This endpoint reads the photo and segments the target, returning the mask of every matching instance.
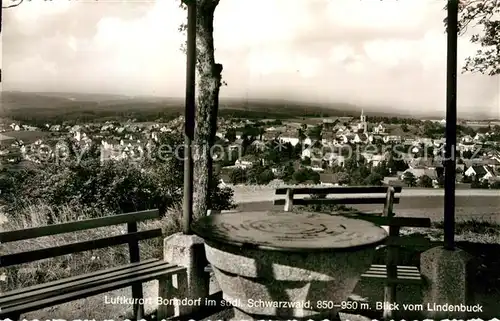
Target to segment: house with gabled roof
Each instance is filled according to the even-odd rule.
[[[476,177],[481,181],[496,177],[496,176],[492,169],[488,168],[488,166],[482,165],[472,165],[465,171],[464,175],[470,177]]]
[[[378,125],[373,128],[373,132],[377,134],[381,134],[385,133],[387,129],[383,122],[380,122]]]

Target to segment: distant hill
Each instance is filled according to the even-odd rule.
[[[1,93],[0,117],[21,121],[53,123],[65,121],[70,122],[128,119],[134,118],[140,121],[168,120],[184,114],[184,98],[169,98],[150,96],[133,96],[109,94],[91,93],[45,92],[29,92],[9,91]],[[227,99],[221,98],[219,115],[252,119],[263,119],[267,118],[280,119],[315,117],[359,116],[362,107],[346,103],[337,103],[323,104],[272,99]],[[377,109],[363,107],[368,116],[422,118],[416,115],[406,115],[390,112],[390,108],[381,108]],[[424,117],[430,119],[440,119],[444,116],[437,116],[431,117]]]
[[[133,97],[116,95],[90,94],[19,92],[3,92],[1,101],[3,116],[16,120],[48,122],[106,120],[128,118],[135,118],[141,121],[153,121],[159,119],[169,119],[184,114],[184,99],[140,96]],[[346,104],[339,104],[327,107],[311,104],[272,100],[251,100],[221,99],[219,115],[252,119],[274,118],[279,119],[314,117],[346,116],[357,107]]]

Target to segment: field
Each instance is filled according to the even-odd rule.
[[[33,142],[39,139],[42,139],[47,137],[51,135],[52,134],[51,132],[37,131],[11,131],[9,132],[5,132],[1,134],[3,134],[18,140],[22,140],[26,143]]]

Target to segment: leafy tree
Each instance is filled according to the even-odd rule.
[[[408,132],[409,130],[408,125],[407,124],[403,124],[402,123],[401,128],[404,132]]]
[[[261,184],[268,184],[273,180],[275,179],[275,175],[271,169],[267,168],[266,168],[259,174],[258,179],[258,183]]]
[[[226,132],[224,136],[224,138],[228,140],[230,142],[234,142],[236,139],[236,130],[233,128],[229,128]]]
[[[299,128],[298,130],[297,128],[298,136],[299,144],[303,144],[302,143],[307,137],[307,135],[305,133],[303,128]]]
[[[311,127],[308,132],[308,134],[309,138],[313,141],[321,141],[322,137],[322,133],[323,129],[321,125],[319,125],[317,126]]]
[[[257,184],[261,185],[263,184],[267,184],[272,180],[275,178],[273,173],[271,169],[267,167],[260,164],[256,164],[254,165],[248,169],[247,176],[247,182],[250,184]]]
[[[295,171],[294,167],[292,162],[287,162],[289,163],[286,163],[283,169],[279,175],[278,174],[278,178],[282,180],[287,183],[291,181],[293,179],[293,175]]]
[[[438,187],[443,188],[445,184],[445,176],[443,175],[438,175]]]
[[[475,56],[467,58],[463,71],[466,72],[478,72],[492,76],[500,74],[500,20],[497,19],[500,12],[500,2],[496,0],[472,0],[468,1],[459,1],[459,31],[460,35],[465,34],[469,27],[477,27],[482,30],[473,34],[470,39],[471,43],[480,45],[483,49],[478,50]],[[448,22],[445,18],[445,24]]]
[[[302,168],[293,173],[293,180],[298,183],[302,183],[310,180],[317,184],[320,183],[320,175],[316,172],[309,168]]]
[[[472,151],[466,150],[462,152],[461,153],[461,158],[467,159],[471,159],[474,156]]]
[[[390,175],[390,171],[387,165],[387,162],[385,161],[381,161],[377,166],[373,167],[373,172],[380,175],[380,176],[385,177]]]
[[[382,184],[383,176],[375,172],[372,172],[364,181],[365,185],[377,186],[381,186]]]
[[[416,179],[413,173],[411,172],[405,172],[404,177],[403,175],[403,180],[409,187],[413,187],[416,186]]]
[[[247,179],[247,172],[245,169],[241,168],[235,168],[230,172],[229,176],[231,183],[236,184],[241,184],[246,183]]]
[[[500,189],[500,181],[496,181],[492,183],[490,185],[491,190],[492,189]]]
[[[365,185],[367,181],[367,178],[371,173],[370,169],[364,164],[361,164],[360,166],[356,168],[351,172],[349,172],[350,180],[350,185]],[[381,177],[382,176],[377,174],[376,178],[377,177]]]
[[[387,167],[392,175],[399,171],[403,171],[409,168],[408,167],[408,166],[401,157],[401,155],[398,155],[395,151],[391,151],[391,153],[389,156],[387,163]]]
[[[340,171],[342,172],[339,172],[335,173],[335,181],[339,184],[341,185],[348,184],[350,180],[350,177],[348,173],[344,172]]]
[[[433,187],[433,183],[432,179],[428,176],[427,175],[423,175],[423,176],[419,178],[418,183],[419,186],[424,188],[428,188]]]
[[[306,157],[302,160],[302,164],[306,166],[311,166],[311,159],[310,157]]]

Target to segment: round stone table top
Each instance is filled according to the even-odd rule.
[[[340,216],[305,212],[301,213],[278,211],[268,211],[266,212],[242,212],[223,214],[216,214],[204,217],[193,223],[192,228],[194,233],[208,241],[212,241],[244,247],[297,252],[296,251],[354,250],[363,247],[373,247],[383,242],[387,236],[386,230],[368,221]]]

